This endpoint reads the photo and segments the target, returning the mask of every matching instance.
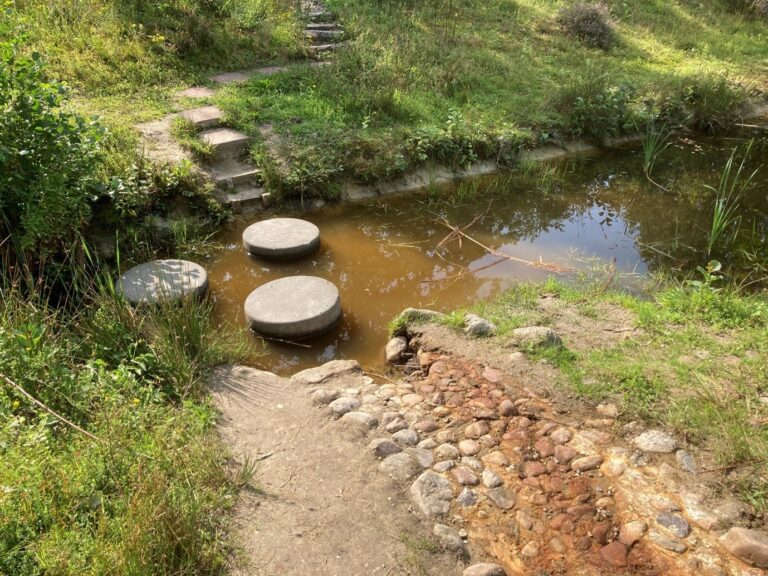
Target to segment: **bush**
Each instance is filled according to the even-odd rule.
[[[574,37],[589,46],[608,51],[615,43],[615,34],[609,22],[609,16],[607,8],[602,3],[578,3],[561,8],[558,14],[558,22],[570,36]]]
[[[89,203],[95,192],[95,175],[100,156],[100,141],[104,131],[98,123],[62,109],[67,99],[65,86],[48,78],[40,57],[36,52],[26,57],[20,49],[19,39],[0,42],[0,234],[4,238],[10,235],[19,251],[29,254],[57,250],[69,243],[88,220],[90,213]],[[0,36],[7,31],[0,28]]]
[[[555,106],[565,117],[567,130],[572,136],[589,138],[602,142],[608,137],[620,135],[634,128],[634,119],[630,106],[634,92],[630,86],[622,85],[617,86],[610,83],[606,74],[600,70],[590,69],[585,76],[573,82],[562,90],[556,99]]]
[[[726,8],[730,11],[748,15],[759,16],[757,17],[768,18],[768,0],[724,0]]]
[[[731,83],[726,76],[710,75],[683,81],[682,98],[691,115],[691,122],[697,129],[712,132],[724,130],[730,127],[739,120],[742,112],[748,101],[745,89],[741,86]]]

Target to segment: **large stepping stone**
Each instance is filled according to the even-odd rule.
[[[250,141],[248,136],[235,130],[227,128],[215,128],[201,133],[200,138],[203,142],[213,148],[216,160],[221,160],[231,158],[236,158],[244,154]]]
[[[308,255],[316,251],[320,245],[320,232],[316,225],[304,220],[289,218],[275,218],[258,222],[248,227],[243,233],[243,245],[246,251],[251,255],[268,259],[281,260],[292,259]]]
[[[195,129],[204,129],[218,126],[221,122],[224,116],[223,112],[216,106],[210,105],[182,112],[182,117],[194,125]]]
[[[171,259],[148,262],[130,269],[121,276],[118,282],[118,289],[128,301],[135,304],[146,303],[170,302],[179,300],[186,296],[199,297],[204,295],[208,287],[208,278],[205,269],[196,263],[184,260]]]
[[[339,292],[335,285],[325,279],[309,276],[293,276],[272,281],[254,290],[247,298],[244,307],[246,318],[251,329],[264,336],[279,339],[295,341],[317,336],[330,330],[339,322],[342,313]]]

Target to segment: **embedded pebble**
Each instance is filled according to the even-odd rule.
[[[360,407],[361,403],[357,399],[349,397],[341,397],[334,400],[328,406],[335,415],[340,416],[353,411]]]
[[[619,412],[618,408],[615,404],[609,403],[600,403],[596,409],[599,414],[607,418],[616,418],[619,416]]]
[[[451,473],[459,484],[465,486],[469,485],[473,486],[478,484],[479,481],[476,475],[469,469],[461,466],[451,470]]]
[[[413,482],[409,490],[410,497],[416,506],[425,516],[430,517],[447,514],[450,508],[450,503],[453,497],[453,493],[450,482],[448,480],[432,471],[425,471]],[[389,458],[394,458],[396,455]]]
[[[489,469],[485,469],[482,474],[482,479],[483,485],[489,488],[496,488],[502,485],[503,481],[496,473]]]
[[[739,527],[733,527],[722,536],[720,540],[725,548],[732,554],[747,563],[762,569],[768,568],[768,534],[755,530]]]
[[[423,468],[428,468],[432,465],[434,461],[434,457],[431,451],[426,449],[418,448],[413,448],[409,450],[411,454],[419,464]]]
[[[514,507],[516,499],[514,492],[509,491],[502,487],[487,489],[487,497],[494,505],[503,510],[508,510]]]
[[[467,486],[461,492],[457,498],[457,501],[461,506],[468,507],[475,505],[477,502],[477,496],[474,491],[470,490]]]
[[[576,459],[571,462],[571,468],[575,471],[582,472],[592,470],[598,468],[603,461],[603,457],[599,455],[594,455],[592,456],[588,456]]]
[[[475,441],[470,439],[466,439],[459,442],[458,447],[461,454],[468,456],[473,456],[479,453],[480,449],[480,445]]]
[[[677,447],[677,443],[674,437],[667,433],[659,430],[648,430],[635,438],[633,442],[641,451],[655,453],[672,453]]]
[[[419,438],[418,434],[414,431],[409,429],[404,429],[398,431],[392,435],[393,440],[404,446],[416,446],[419,442]]]
[[[489,425],[485,420],[481,420],[473,423],[465,427],[464,432],[465,437],[472,439],[477,439],[484,435],[489,433],[490,429]]]
[[[435,450],[435,455],[439,458],[447,460],[450,459],[458,459],[461,454],[458,448],[448,443],[443,443],[438,446]]]
[[[383,458],[401,452],[402,450],[400,446],[390,440],[383,438],[379,438],[373,440],[369,445],[369,449],[373,452],[376,457]]]
[[[496,329],[496,326],[490,322],[474,314],[466,314],[464,322],[465,327],[464,331],[466,335],[477,337],[492,336]]]
[[[431,438],[427,438],[427,439],[421,441],[418,445],[419,448],[430,449],[428,450],[435,449],[438,445],[438,444],[435,440]]]
[[[506,399],[499,403],[498,409],[501,416],[508,417],[517,416],[518,412],[517,408],[511,400]]]
[[[318,405],[326,405],[337,399],[340,393],[336,390],[316,389],[311,394],[313,404]]]
[[[619,536],[619,540],[629,547],[633,546],[645,533],[647,526],[646,522],[640,520],[624,523],[620,529]]]
[[[656,522],[674,535],[680,538],[685,538],[690,534],[691,530],[689,523],[681,517],[670,513],[662,513],[656,517]]]
[[[663,548],[679,554],[683,553],[687,550],[687,546],[683,543],[679,541],[656,532],[651,532],[648,538],[655,544]]]
[[[463,571],[462,576],[507,576],[506,571],[499,565],[491,563],[482,563],[470,566]]]
[[[477,458],[471,457],[462,457],[460,463],[465,466],[474,470],[479,471],[483,470],[483,466],[481,462]]]
[[[549,436],[552,441],[556,444],[565,444],[571,440],[573,436],[572,432],[565,428],[558,428],[552,432]]]
[[[684,450],[678,450],[675,455],[676,455],[676,459],[681,469],[691,474],[695,474],[697,471],[697,469],[694,456],[688,452]]]
[[[406,338],[401,336],[395,336],[386,344],[385,351],[386,363],[397,363],[401,361],[408,348],[408,343]]]
[[[525,557],[530,559],[536,557],[539,553],[539,544],[535,541],[532,540],[525,545],[520,551],[520,554]]]
[[[454,462],[450,460],[445,460],[436,463],[433,467],[434,470],[438,472],[446,472],[450,470],[454,467]]]
[[[421,468],[418,463],[414,460],[412,456],[404,452],[400,452],[389,456],[382,460],[379,466],[380,470],[397,481],[405,481],[418,474]]]
[[[628,552],[627,546],[618,541],[614,541],[600,548],[600,556],[609,564],[615,567],[622,567],[626,565]]]
[[[531,530],[533,526],[533,520],[529,514],[524,511],[519,510],[516,514],[515,518],[519,525],[526,530]]]
[[[378,424],[378,419],[374,416],[365,412],[353,412],[346,412],[340,419],[340,422],[347,424],[359,425],[368,428],[375,428]]]
[[[564,554],[567,550],[566,546],[561,539],[556,536],[549,541],[548,545],[549,549],[556,553],[560,554]]]
[[[464,557],[468,553],[466,544],[457,531],[450,527],[442,524],[436,524],[433,529],[433,533],[442,548],[451,552],[454,552]]]
[[[509,459],[502,452],[498,451],[494,451],[485,455],[482,459],[486,464],[493,464],[501,467],[505,467],[509,465]]]

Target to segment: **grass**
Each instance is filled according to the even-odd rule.
[[[76,294],[79,301],[54,308],[39,294],[22,294],[13,279],[5,278],[0,291],[0,368],[0,453],[4,463],[0,471],[0,573],[27,576],[47,574],[222,574],[227,552],[224,511],[234,502],[238,482],[225,471],[226,452],[213,430],[216,414],[205,393],[205,378],[210,366],[243,359],[251,353],[240,337],[212,325],[210,304],[187,301],[179,305],[133,308],[116,295],[107,276],[97,275],[82,283],[92,288]],[[51,410],[44,411],[8,383],[15,383]],[[87,433],[77,430],[53,414],[60,415]]]
[[[716,0],[702,4],[686,2],[656,3],[637,1],[609,4],[617,42],[611,51],[592,48],[565,34],[557,25],[558,3],[547,0],[497,0],[481,3],[429,2],[387,2],[336,0],[329,3],[351,34],[350,46],[333,57],[328,67],[294,70],[227,89],[217,100],[236,127],[262,141],[257,127],[268,123],[279,137],[285,184],[293,172],[318,174],[317,181],[302,180],[303,192],[323,195],[328,180],[342,176],[365,182],[388,179],[431,160],[460,167],[482,158],[513,162],[519,148],[579,136],[597,140],[634,131],[650,105],[655,118],[681,120],[687,118],[703,129],[718,129],[731,123],[743,110],[750,93],[765,92],[765,68],[756,62],[766,62],[766,24],[728,11]],[[253,156],[263,170],[274,169],[274,159],[260,153]]]
[[[764,293],[743,294],[728,286],[717,287],[723,281],[711,276],[708,281],[666,284],[646,297],[633,296],[621,291],[594,291],[590,287],[570,286],[551,280],[544,284],[521,284],[492,301],[479,304],[472,309],[500,326],[498,339],[504,340],[511,329],[517,326],[556,323],[556,317],[536,306],[541,295],[554,295],[585,318],[598,317],[610,323],[617,307],[631,314],[638,332],[628,339],[585,349],[565,340],[563,348],[553,347],[527,351],[531,359],[545,361],[558,368],[560,384],[584,398],[595,402],[612,401],[622,408],[622,422],[640,418],[650,426],[668,427],[694,446],[702,467],[725,467],[728,483],[746,499],[763,511],[768,505],[768,408],[762,398],[767,397],[768,335],[768,299]]]

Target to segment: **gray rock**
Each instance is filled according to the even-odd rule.
[[[461,458],[460,464],[475,471],[483,471],[483,465],[481,461],[474,457],[465,456]]]
[[[488,488],[497,488],[503,484],[502,479],[495,473],[489,469],[485,469],[482,474],[482,481],[484,486]]]
[[[490,322],[474,314],[467,314],[464,321],[464,330],[465,334],[475,337],[481,337],[490,336],[494,334],[496,330],[496,326]]]
[[[339,394],[338,390],[317,389],[312,392],[311,396],[313,404],[318,405],[326,405],[338,398]]]
[[[499,565],[491,563],[482,563],[480,564],[475,564],[466,568],[462,574],[462,576],[507,576],[506,571]]]
[[[528,347],[551,346],[560,346],[562,342],[559,336],[549,327],[537,326],[531,326],[516,329],[512,331],[512,336],[518,345]]]
[[[378,424],[378,419],[374,416],[365,412],[348,412],[341,417],[339,421],[343,424],[357,426],[369,429],[375,428]]]
[[[718,526],[724,528],[732,526],[742,518],[746,514],[746,509],[743,503],[735,499],[728,499],[716,506],[712,511],[716,520]]]
[[[465,486],[457,498],[457,503],[464,507],[468,507],[473,506],[477,503],[477,496],[474,491]]]
[[[438,472],[446,472],[450,470],[454,467],[454,462],[450,460],[445,460],[436,463],[433,467],[434,470]]]
[[[369,444],[369,448],[376,457],[383,458],[401,452],[402,448],[394,442],[385,438],[379,438],[374,440]]]
[[[684,450],[677,450],[676,454],[676,459],[681,469],[691,474],[695,474],[697,471],[697,469],[694,456],[688,452]]]
[[[684,519],[678,515],[667,513],[662,513],[656,517],[656,522],[674,535],[680,538],[685,538],[690,534],[691,530],[689,523]]]
[[[451,485],[447,479],[432,471],[425,471],[413,482],[409,490],[409,493],[414,504],[421,513],[428,517],[432,517],[447,514],[450,508],[450,503],[453,497]],[[389,458],[394,458],[396,455]]]
[[[341,416],[359,408],[361,404],[357,399],[349,397],[342,397],[332,401],[329,405],[329,407],[336,416]]]
[[[385,424],[386,431],[393,434],[400,431],[408,429],[408,424],[402,416],[398,418]]]
[[[299,340],[316,336],[325,333],[336,325],[342,317],[341,303],[338,288],[332,283],[320,277],[308,276],[290,276],[268,282],[255,289],[247,298],[244,305],[245,316],[251,329],[260,334],[278,339]]]
[[[457,531],[450,527],[442,524],[436,524],[433,529],[433,533],[441,547],[448,551],[456,553],[461,556],[464,557],[468,555],[468,550],[466,544]]]
[[[130,302],[134,304],[143,303],[153,303],[175,301],[188,296],[197,298],[205,294],[208,288],[208,279],[206,271],[199,265],[193,262],[182,260],[169,259],[152,261],[132,268],[124,273],[117,282],[117,290]]]
[[[243,233],[242,239],[245,250],[251,255],[275,260],[293,259],[313,253],[320,247],[320,232],[317,226],[309,222],[293,218],[272,218],[255,223],[248,227]]]
[[[514,492],[509,491],[502,487],[487,489],[487,497],[494,505],[503,510],[509,510],[514,507],[516,498]]]
[[[480,450],[480,445],[475,441],[470,439],[466,439],[459,442],[458,447],[460,453],[466,456],[473,456],[477,454]]]
[[[451,444],[445,443],[438,446],[435,451],[437,458],[448,460],[458,459],[461,455],[459,450]]]
[[[655,532],[652,532],[649,536],[651,542],[667,550],[680,554],[684,553],[687,549],[687,546],[683,543],[677,540]]]
[[[392,364],[400,362],[408,348],[408,343],[406,338],[402,336],[396,336],[389,340],[385,348],[385,357],[387,362]]]
[[[464,428],[464,433],[465,437],[472,439],[477,439],[486,434],[490,431],[490,427],[488,423],[484,420],[480,420],[472,423],[468,425]]]
[[[414,431],[409,429],[403,429],[393,434],[392,438],[397,442],[402,445],[407,446],[416,446],[419,442],[419,438],[418,434]]]
[[[733,527],[720,538],[721,542],[728,551],[728,552],[747,563],[762,569],[768,568],[768,535],[763,532],[739,527]]]
[[[430,450],[434,449],[438,446],[437,442],[433,439],[431,438],[427,438],[418,443],[418,447]]]
[[[428,468],[432,465],[434,461],[434,457],[431,451],[426,449],[418,448],[411,448],[409,451],[414,458],[419,464],[423,468]]]
[[[355,373],[360,373],[362,370],[358,362],[354,360],[335,360],[320,366],[302,371],[294,375],[291,379],[292,383],[308,385],[315,384],[320,384],[331,379],[344,375]]]
[[[677,447],[677,441],[669,434],[659,430],[648,430],[635,438],[634,443],[639,449],[645,452],[658,453],[672,453]]]
[[[387,457],[380,463],[379,467],[382,472],[397,481],[403,482],[415,476],[421,469],[418,463],[414,460],[412,456],[404,452],[401,452]]]

